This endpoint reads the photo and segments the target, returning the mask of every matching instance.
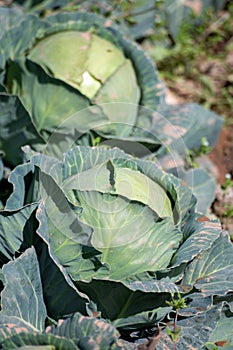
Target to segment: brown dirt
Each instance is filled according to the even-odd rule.
[[[218,170],[218,176],[217,181],[218,181],[215,200],[212,206],[213,211],[219,218],[222,224],[223,229],[228,230],[231,236],[233,236],[233,186],[225,190],[222,187],[222,185],[225,181],[225,175],[230,174],[233,180],[233,126],[228,126],[223,129],[220,134],[217,144],[209,155],[209,156],[212,161],[216,166]]]
[[[233,126],[224,127],[219,136],[217,144],[209,155],[209,156],[213,163],[217,166],[218,170],[218,183],[222,184],[225,180],[225,176],[228,172],[233,178]]]

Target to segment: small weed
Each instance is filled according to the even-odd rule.
[[[211,343],[207,342],[209,343],[206,343],[206,345],[208,348],[208,350],[218,350],[219,349],[218,346],[214,345],[216,344]]]
[[[228,173],[228,174],[225,175],[225,181],[221,186],[223,190],[227,190],[228,188],[233,187],[233,181],[231,176],[232,175]]]
[[[228,219],[232,217],[233,217],[233,205],[225,205],[224,208],[224,216]]]
[[[172,300],[170,301],[166,301],[167,305],[171,306],[175,312],[174,320],[173,329],[168,328],[166,329],[167,333],[170,337],[172,340],[174,344],[174,350],[176,350],[176,345],[177,341],[179,338],[181,330],[181,327],[177,327],[178,314],[179,310],[187,307],[185,298],[180,296],[182,295],[179,293],[177,293],[177,300],[174,296],[174,293],[171,293],[171,296]]]
[[[101,142],[101,137],[99,136],[94,136],[91,132],[90,135],[91,144],[93,147],[98,146]]]
[[[206,137],[202,137],[201,141],[201,145],[199,149],[189,150],[187,150],[187,156],[186,160],[189,166],[190,166],[193,168],[197,168],[198,166],[198,164],[195,160],[196,157],[199,157],[208,153],[211,151],[211,146],[210,148],[209,143]]]

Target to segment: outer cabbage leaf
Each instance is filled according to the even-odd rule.
[[[191,285],[202,292],[205,296],[212,295],[224,295],[228,293],[233,290],[232,274],[233,268],[233,247],[231,243],[227,234],[222,234],[212,245],[209,249],[202,252],[198,254],[194,260],[190,263],[186,270],[182,283],[186,285]]]
[[[219,320],[208,341],[208,349],[212,349],[214,345],[218,349],[231,350],[231,349],[233,345],[233,334],[232,330],[233,318],[233,314],[229,307],[226,303],[223,307],[220,320]]]
[[[193,169],[189,171],[184,175],[183,180],[185,181],[191,186],[193,193],[197,199],[197,203],[196,210],[202,213],[206,213],[214,200],[215,196],[216,185],[215,178],[204,170],[202,169]]]
[[[65,315],[68,315],[77,311],[78,310],[84,315],[88,314],[86,308],[90,300],[87,296],[80,292],[74,284],[63,266],[57,262],[55,263],[52,259],[49,254],[47,244],[38,241],[36,247],[40,269],[41,278],[43,283],[43,293],[44,299],[47,309],[48,315],[54,319],[58,320],[57,319]]]
[[[158,155],[158,159],[160,164],[164,170],[169,172],[181,179],[189,185],[191,189],[197,200],[196,210],[202,213],[206,213],[210,207],[215,197],[216,186],[216,182],[215,178],[212,174],[213,166],[211,161],[205,157],[200,161],[201,157],[197,160],[199,164],[199,168],[185,170],[186,163],[185,159],[180,155],[172,147],[172,151],[165,155]]]
[[[0,159],[0,186],[3,179],[4,173],[4,165],[1,158]],[[3,197],[1,193],[0,198],[0,211],[3,207],[3,205],[2,198],[3,200],[2,196]]]
[[[111,1],[107,0],[102,0],[98,5],[98,12],[105,16],[110,17],[117,19],[118,24],[118,28],[128,36],[134,39],[144,38],[145,36],[150,35],[151,31],[154,27],[155,15],[155,8],[153,0],[137,0],[132,3],[127,10],[127,15],[126,20],[123,18],[125,14],[124,8],[120,4],[116,7]],[[68,0],[48,0],[45,2],[37,0],[38,1],[30,1],[23,4],[26,9],[30,9],[32,11],[43,11],[46,9],[52,9],[57,8],[65,10],[69,4]],[[96,10],[96,0],[89,0],[88,2],[82,3],[82,10],[92,13]],[[19,0],[15,2],[21,2]],[[113,21],[111,25],[114,25]]]
[[[30,116],[26,109],[23,106],[18,97],[14,96],[9,96],[5,94],[0,95],[0,108],[1,112],[0,125],[0,148],[4,150],[5,156],[8,159],[10,159],[11,163],[15,165],[22,161],[23,153],[21,150],[21,147],[29,143],[33,147],[38,147],[44,143],[44,141],[39,135],[35,127],[31,121]]]
[[[1,181],[4,175],[4,167],[1,157],[0,159],[0,181]]]
[[[37,180],[35,175],[34,179],[32,174],[36,172],[35,165],[36,157],[31,160],[33,161],[23,164],[21,164],[12,171],[9,176],[8,181],[13,184],[14,190],[8,199],[6,203],[5,210],[10,211],[15,211],[20,209],[28,204],[36,202],[38,198],[37,193],[32,193],[37,191]],[[27,179],[29,184],[33,184],[30,192],[30,186],[27,186]]]
[[[32,244],[31,239],[32,234],[30,231],[31,228],[29,224],[29,220],[33,212],[36,208],[38,204],[31,204],[17,211],[11,212],[13,211],[0,211],[0,250],[1,260],[5,262],[7,260],[11,260],[14,255],[18,252],[22,244]]]
[[[21,9],[13,9],[5,7],[0,7],[0,14],[1,30],[0,36],[3,36],[4,33],[9,30],[17,24],[15,23],[17,23],[24,18],[23,13],[19,10]]]
[[[129,350],[137,348],[134,345],[119,339],[120,333],[111,324],[100,319],[85,317],[78,313],[75,313],[69,318],[59,320],[57,326],[50,326],[42,333],[21,333],[10,337],[3,341],[3,349],[6,350],[20,349],[43,350],[51,349],[58,350],[65,350],[63,349],[72,350],[78,349],[87,350],[96,350],[100,349],[113,350]]]
[[[4,31],[4,35],[0,36],[0,54],[1,52],[0,59],[0,70],[4,70],[7,62],[10,59],[18,58],[22,54],[34,43],[35,37],[47,28],[48,25],[45,21],[41,21],[37,16],[33,15],[27,15],[23,16],[23,20],[21,20],[15,25],[8,30]]]
[[[184,241],[174,255],[172,259],[172,266],[178,266],[183,263],[191,261],[195,257],[202,251],[209,249],[216,240],[221,234],[221,226],[219,222],[209,220],[206,216],[195,215],[192,220],[189,221],[185,226],[183,232],[185,239]]]
[[[81,349],[76,346],[72,340],[69,340],[63,337],[56,336],[52,334],[30,333],[19,333],[21,334],[14,335],[3,342],[3,350],[12,350],[16,349],[27,350],[65,350],[63,349],[70,350],[76,350]]]
[[[103,318],[110,319],[116,327],[121,327],[130,326],[132,329],[150,325],[152,325],[160,320],[172,309],[167,306],[166,302],[169,298],[171,293],[182,292],[182,289],[167,278],[163,280],[152,279],[151,277],[146,279],[143,275],[135,276],[136,281],[123,281],[93,280],[88,283],[78,282],[77,284],[79,289],[90,296],[91,300],[95,303],[98,310]],[[106,289],[108,290],[108,294],[106,296]]]
[[[53,334],[59,336],[63,336],[70,340],[74,340],[79,349],[97,349],[116,349],[114,348],[121,350],[134,349],[135,347],[129,344],[127,345],[117,339],[120,337],[119,332],[109,323],[104,322],[104,320],[94,318],[84,317],[80,313],[75,313],[72,317],[65,320],[60,320],[57,326],[48,327],[46,330],[46,334]]]
[[[44,329],[45,319],[47,315],[44,302],[38,262],[34,248],[30,248],[18,258],[3,266],[2,270],[4,277],[4,282],[5,286],[1,294],[1,302],[2,306],[0,314],[0,336],[2,340],[12,335],[20,332],[37,331],[41,331]]]
[[[89,105],[89,100],[68,85],[59,80],[50,77],[36,64],[28,60],[25,62],[22,60],[12,62],[9,66],[7,77],[7,83],[11,93],[18,95],[29,112],[39,132],[43,134],[43,130],[48,131],[52,131],[56,126],[61,125],[63,121],[79,111],[88,107]]]
[[[159,106],[159,111],[165,118],[165,120],[169,122],[172,128],[171,131],[167,130],[167,122],[164,130],[161,126],[162,134],[168,135],[168,140],[166,143],[169,147],[179,152],[184,152],[183,146],[184,144],[186,149],[199,149],[200,147],[202,138],[205,137],[208,141],[210,146],[212,146],[216,143],[219,131],[223,125],[223,119],[213,112],[205,109],[197,104],[189,104],[169,106],[169,105],[164,104]],[[182,137],[183,144],[181,142],[177,142],[177,138],[179,138]]]

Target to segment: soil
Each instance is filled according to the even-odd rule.
[[[229,125],[231,126],[225,127],[223,128],[219,136],[217,144],[209,155],[209,156],[212,161],[216,166],[218,170],[218,183],[222,184],[225,180],[225,176],[226,174],[230,174],[233,179],[233,126]]]
[[[217,144],[209,155],[212,162],[216,165],[218,172],[217,180],[216,197],[214,202],[212,206],[213,211],[220,219],[224,230],[228,230],[232,238],[233,232],[233,186],[225,190],[222,188],[222,184],[226,181],[226,174],[230,174],[233,180],[233,126],[229,126],[224,128],[223,129],[219,136]]]

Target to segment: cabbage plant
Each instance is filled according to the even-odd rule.
[[[80,133],[77,143],[81,145],[93,145],[93,138],[99,137],[103,140],[116,139],[133,143],[136,141],[142,144],[152,153],[164,152],[167,147],[177,148],[177,138],[183,137],[186,146],[191,149],[199,147],[203,135],[207,138],[211,147],[214,143],[223,121],[216,115],[195,104],[189,104],[182,106],[167,106],[165,102],[165,86],[160,80],[155,66],[140,47],[126,38],[110,20],[90,13],[80,12],[57,13],[42,19],[36,15],[22,13],[13,9],[0,8],[0,20],[4,24],[0,36],[0,148],[5,154],[5,159],[13,165],[21,163],[23,155],[21,147],[28,144],[35,150],[41,150],[49,138],[55,131],[60,134],[60,139],[74,139],[74,132]],[[95,113],[81,113],[91,107],[95,106]],[[185,152],[178,149],[183,157]],[[72,117],[72,123],[68,122]]]
[[[2,72],[1,119],[3,131],[1,135],[3,149],[12,163],[17,156],[11,150],[14,146],[9,147],[9,140],[16,132],[14,124],[15,119],[20,123],[26,140],[20,139],[21,145],[25,141],[32,145],[43,143],[51,132],[69,117],[91,105],[101,106],[98,115],[88,120],[76,120],[75,126],[78,130],[83,127],[83,122],[87,125],[89,130],[93,126],[95,119],[110,125],[104,132],[121,136],[127,136],[136,123],[138,114],[138,104],[152,108],[159,102],[163,87],[151,62],[141,49],[121,35],[119,31],[113,28],[102,18],[92,14],[84,13],[64,13],[51,16],[43,20],[34,15],[20,15],[17,24],[12,25],[10,19],[14,12],[3,12],[2,16],[8,16],[11,29],[3,31],[1,35],[1,54],[0,71]],[[123,108],[117,113],[107,106],[111,102],[124,102],[128,107]],[[121,123],[120,127],[113,123]],[[128,126],[123,128],[123,123]],[[9,124],[9,114],[11,120]]]
[[[195,349],[206,349],[223,340],[232,346],[231,326],[232,322],[232,290],[233,248],[228,236],[222,232],[219,223],[195,212],[196,201],[189,187],[179,179],[163,171],[156,163],[133,157],[116,148],[75,146],[65,154],[63,160],[34,152],[25,147],[27,162],[16,167],[9,179],[15,189],[6,204],[5,210],[0,213],[0,233],[2,276],[3,289],[1,294],[2,308],[0,315],[0,332],[2,345],[6,342],[5,350],[27,345],[53,345],[56,339],[44,335],[48,322],[54,324],[50,330],[56,336],[68,338],[68,342],[76,341],[75,346],[79,349],[78,336],[73,332],[80,327],[80,322],[89,316],[89,327],[81,349],[86,349],[91,339],[95,342],[101,342],[104,326],[93,332],[90,323],[102,319],[111,334],[115,326],[120,333],[116,333],[110,344],[114,349],[120,335],[132,341],[120,345],[124,349],[136,348],[135,338],[144,336],[142,330],[153,328],[161,322],[161,333],[157,343],[157,349],[172,349],[174,345],[166,330],[172,323],[173,312],[170,301],[172,296],[180,295],[185,298],[187,307],[179,312],[177,324],[179,331],[176,347],[180,350],[191,346]],[[56,320],[67,317],[66,327],[59,322],[56,330]],[[37,306],[29,311],[32,299]],[[221,330],[225,326],[224,340]]]

